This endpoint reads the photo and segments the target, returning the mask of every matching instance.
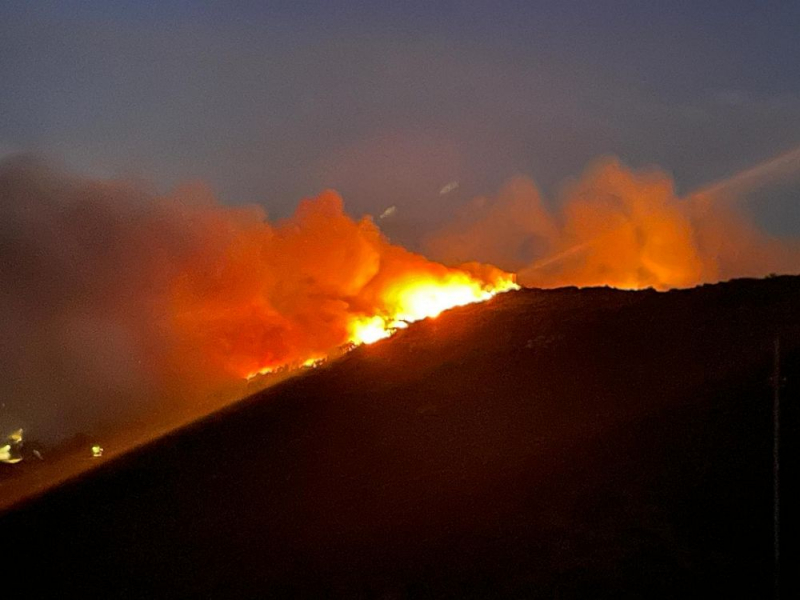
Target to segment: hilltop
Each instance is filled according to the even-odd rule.
[[[108,463],[0,517],[0,527],[10,547],[3,559],[7,572],[33,572],[16,578],[33,598],[45,585],[99,597],[521,597],[718,596],[768,597],[773,586],[773,380],[776,338],[780,344],[784,479],[796,476],[797,400],[800,383],[800,276],[739,281],[665,293],[603,289],[518,290],[417,323],[376,345],[360,347],[332,363],[275,386]],[[788,508],[797,501],[787,489],[782,502]],[[794,549],[794,538],[784,537],[784,553]],[[783,527],[795,517],[786,507]]]

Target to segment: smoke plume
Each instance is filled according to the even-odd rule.
[[[791,273],[800,270],[800,242],[773,238],[753,225],[735,198],[724,196],[724,185],[684,198],[677,197],[671,177],[656,168],[633,172],[611,158],[593,164],[580,179],[566,186],[552,210],[543,200],[534,183],[525,177],[514,178],[493,199],[479,198],[466,207],[451,224],[425,239],[426,254],[449,264],[480,259],[517,272],[519,284],[537,287],[554,287],[566,285],[666,289],[747,276],[764,276],[774,272]]]
[[[152,418],[157,412],[186,406],[232,389],[241,395],[246,376],[321,358],[347,342],[378,340],[397,319],[415,320],[451,305],[484,298],[497,282],[511,282],[507,275],[489,266],[444,267],[387,242],[369,217],[355,222],[344,213],[341,197],[330,190],[300,204],[293,218],[273,225],[259,206],[229,207],[220,205],[203,185],[185,186],[162,198],[136,182],[88,180],[64,174],[29,159],[14,159],[0,166],[0,308],[4,317],[0,323],[2,382],[0,386],[0,432],[24,427],[41,439],[55,439],[71,433],[119,422]],[[436,307],[444,287],[452,294]]]
[[[590,285],[667,289],[740,276],[797,271],[800,259],[798,242],[772,239],[749,223],[744,213],[714,188],[687,198],[677,197],[671,179],[660,170],[630,171],[612,159],[599,162],[564,190],[553,211],[528,178],[514,178],[492,199],[476,198],[444,229],[426,239],[426,252],[446,264],[436,263],[389,242],[369,217],[354,221],[344,213],[342,200],[333,190],[301,202],[292,218],[272,224],[260,206],[225,207],[201,184],[187,185],[161,196],[138,181],[81,179],[28,158],[14,158],[0,163],[0,367],[0,433],[23,428],[40,440],[55,441],[75,433],[157,420],[161,414],[244,393],[246,378],[287,365],[299,365],[320,359],[348,343],[376,341],[405,322],[434,315],[450,306],[480,300],[513,286],[513,277],[485,262],[518,272],[520,283],[531,286]]]

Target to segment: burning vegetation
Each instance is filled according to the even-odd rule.
[[[345,214],[341,197],[331,190],[300,203],[294,217],[272,224],[259,206],[222,207],[203,186],[187,186],[163,198],[129,182],[80,180],[27,161],[6,164],[0,172],[0,202],[4,219],[0,239],[6,259],[0,265],[3,314],[2,337],[11,342],[1,361],[7,376],[0,391],[7,402],[0,415],[2,431],[23,426],[48,440],[63,436],[63,422],[82,431],[135,414],[149,414],[170,405],[184,406],[231,389],[256,376],[290,368],[316,366],[333,352],[382,339],[411,322],[437,315],[447,308],[484,300],[516,286],[513,275],[487,265],[444,266],[388,242],[369,216],[356,221]]]
[[[558,203],[545,203],[532,182],[521,177],[512,181],[494,199],[476,199],[448,227],[427,239],[425,252],[439,263],[389,242],[369,216],[356,220],[345,214],[341,197],[332,190],[301,202],[292,218],[272,223],[260,206],[224,206],[202,185],[184,186],[162,197],[139,183],[89,180],[66,175],[26,158],[0,164],[0,243],[4,259],[0,264],[1,337],[7,342],[0,354],[4,377],[0,390],[5,403],[0,413],[0,432],[23,428],[48,441],[139,415],[151,415],[171,406],[186,407],[215,395],[230,398],[243,394],[245,381],[281,370],[315,366],[344,349],[381,340],[414,321],[434,317],[451,307],[482,301],[517,287],[515,272],[524,286],[605,285],[628,288],[676,288],[737,276],[797,271],[798,243],[775,240],[755,228],[715,190],[687,198],[676,197],[670,177],[657,170],[632,172],[615,161],[600,162],[566,190]]]
[[[482,264],[451,269],[388,243],[368,216],[356,222],[344,214],[342,200],[335,192],[326,191],[315,199],[302,201],[293,219],[272,226],[261,214],[233,226],[222,218],[223,209],[198,225],[200,239],[214,239],[215,245],[200,247],[201,255],[185,261],[170,284],[171,326],[182,348],[194,355],[193,362],[204,364],[206,373],[218,373],[220,377],[250,378],[289,365],[310,366],[341,346],[367,344],[386,337],[409,322],[436,316],[447,308],[488,299],[495,294],[516,287],[513,275]]]

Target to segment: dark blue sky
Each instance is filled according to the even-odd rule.
[[[164,188],[185,179],[205,179],[226,202],[262,202],[274,216],[285,216],[299,199],[329,185],[343,192],[350,213],[379,212],[393,203],[409,221],[436,222],[460,201],[495,189],[513,174],[529,174],[547,190],[581,171],[594,157],[614,153],[632,166],[656,163],[674,174],[681,191],[714,180],[800,145],[800,2],[735,1],[605,2],[257,2],[81,1],[2,2],[0,17],[0,153],[40,151],[87,175],[138,175]],[[800,234],[797,181],[769,193],[756,207],[759,219],[774,231]],[[461,186],[444,202],[437,191],[454,179]]]

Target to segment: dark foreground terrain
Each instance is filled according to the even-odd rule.
[[[773,375],[776,336],[781,338],[782,480],[795,480],[800,392],[800,278],[781,277],[758,281],[747,280],[668,293],[570,289],[508,293],[488,303],[454,310],[376,345],[358,349],[333,364],[274,387],[228,409],[114,461],[0,517],[4,592],[22,589],[25,597],[143,598],[346,597],[770,597],[773,593]],[[785,485],[782,500],[783,596],[793,592],[797,497]]]

